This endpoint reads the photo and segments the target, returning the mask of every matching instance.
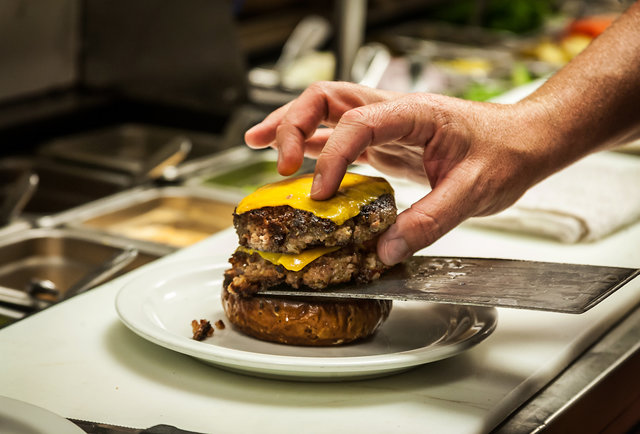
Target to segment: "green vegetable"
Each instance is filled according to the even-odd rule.
[[[551,13],[551,3],[547,0],[489,0],[485,16],[484,17],[487,28],[506,30],[519,33],[537,29],[543,24],[544,18]]]
[[[267,183],[272,182],[280,177],[277,171],[277,162],[273,161],[260,161],[208,178],[204,182],[204,184],[212,185],[233,187],[242,189],[245,193],[251,193],[260,186]]]
[[[528,83],[532,81],[531,75],[529,71],[525,65],[521,63],[515,63],[512,68],[511,73],[511,82],[514,87],[520,86]]]
[[[489,99],[499,95],[506,91],[504,87],[495,83],[490,83],[486,84],[480,83],[473,83],[465,90],[461,96],[464,99],[476,101],[485,101]]]
[[[458,0],[452,3],[436,7],[432,14],[433,18],[453,23],[465,25],[473,24],[478,14],[481,14],[479,18],[479,25],[490,29],[511,31],[517,33],[522,33],[537,29],[543,24],[545,18],[553,12],[553,2],[549,0],[488,0],[484,2],[478,2],[474,0]]]

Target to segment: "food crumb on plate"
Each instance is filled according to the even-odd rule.
[[[198,321],[194,319],[191,323],[193,335],[193,340],[201,341],[208,337],[210,337],[214,334],[214,329],[211,324],[209,320],[202,319]]]

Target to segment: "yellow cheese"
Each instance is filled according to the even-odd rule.
[[[306,250],[298,254],[290,254],[265,252],[239,246],[236,250],[250,254],[257,253],[264,259],[276,265],[281,265],[288,270],[293,271],[298,271],[303,269],[307,265],[316,259],[326,254],[340,249],[340,247],[323,247]]]
[[[287,179],[276,183],[265,185],[243,199],[237,207],[236,213],[241,214],[254,209],[287,205],[297,209],[308,211],[321,218],[329,219],[339,225],[359,214],[361,207],[370,203],[383,194],[393,194],[393,189],[384,178],[366,176],[357,174],[347,173],[343,179],[337,192],[332,198],[322,201],[318,201],[310,199],[310,192],[312,181],[312,174],[309,174]]]

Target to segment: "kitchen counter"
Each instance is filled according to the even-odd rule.
[[[587,313],[574,315],[499,308],[497,329],[485,341],[455,357],[419,366],[406,372],[370,380],[321,383],[272,380],[231,373],[146,341],[121,324],[114,307],[115,296],[125,283],[151,268],[206,257],[213,263],[224,263],[238,242],[234,232],[227,229],[195,245],[165,257],[95,289],[0,330],[0,394],[45,408],[67,418],[138,427],[167,424],[198,432],[276,432],[280,434],[306,432],[442,432],[471,433],[492,431],[565,369],[640,304],[640,278],[636,278]],[[595,243],[567,245],[545,239],[460,226],[420,254],[451,256],[497,257],[631,267],[640,267],[640,222]],[[513,423],[514,428],[530,431],[524,423]]]

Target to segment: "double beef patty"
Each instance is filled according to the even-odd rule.
[[[297,288],[305,288],[309,290],[321,290],[329,285],[353,281],[366,282],[377,279],[387,267],[381,262],[376,253],[377,237],[395,222],[397,212],[393,195],[385,194],[363,207],[358,215],[339,226],[329,219],[320,218],[309,212],[292,208],[288,206],[266,207],[234,215],[234,222],[241,246],[267,252],[297,254],[305,250],[317,247],[342,247],[337,250],[319,257],[299,271],[292,271],[263,259],[258,253],[237,250],[230,259],[232,268],[225,272],[225,286],[230,293],[248,296],[262,289],[284,284]]]
[[[311,290],[321,290],[329,285],[334,284],[353,281],[360,282],[367,282],[377,279],[387,267],[380,261],[375,252],[376,244],[373,240],[362,246],[348,246],[318,258],[299,271],[289,271],[281,265],[276,265],[264,259],[257,253],[249,253],[238,250],[229,258],[233,267],[225,272],[225,286],[229,292],[244,296],[250,295],[260,290],[283,284],[296,288],[305,288]]]
[[[246,247],[267,252],[296,254],[310,248],[355,245],[359,245],[375,238],[395,222],[397,212],[393,195],[385,194],[361,208],[361,213],[339,226],[329,219],[319,218],[310,212],[296,209],[287,206],[267,207],[253,210],[240,214],[234,214],[234,225],[239,237],[239,245]]]

